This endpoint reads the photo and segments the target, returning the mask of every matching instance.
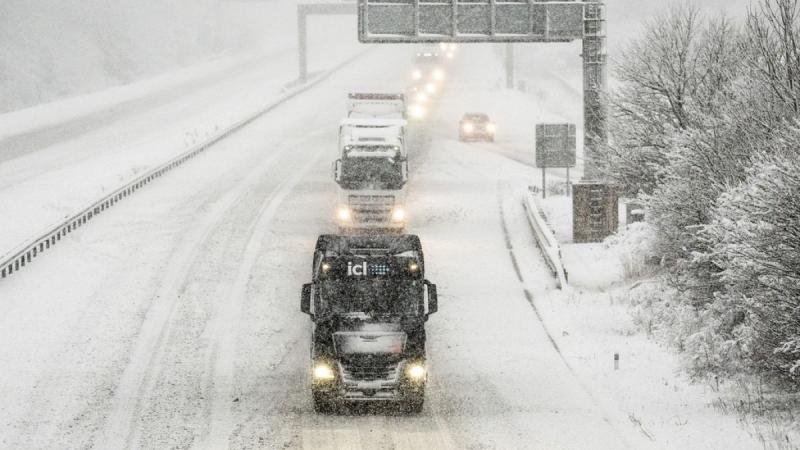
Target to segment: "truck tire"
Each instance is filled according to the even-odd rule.
[[[313,398],[314,412],[321,414],[330,414],[334,412],[335,408],[335,404],[333,400],[330,396],[323,393],[317,392],[312,392]]]

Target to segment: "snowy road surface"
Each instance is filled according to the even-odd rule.
[[[402,90],[412,54],[407,47],[385,47],[368,55],[117,206],[74,234],[30,269],[0,283],[3,313],[0,317],[0,448],[222,448],[477,448],[607,449],[646,448],[650,443],[627,422],[596,400],[587,382],[565,364],[533,308],[537,296],[546,295],[554,286],[537,254],[523,218],[517,190],[534,175],[533,169],[456,140],[456,120],[467,109],[480,109],[498,83],[493,51],[488,47],[465,48],[458,64],[474,65],[471,78],[450,83],[432,120],[412,130],[409,230],[420,235],[427,255],[428,278],[439,285],[441,311],[428,322],[430,381],[424,412],[418,416],[388,415],[367,410],[350,415],[315,415],[307,383],[310,320],[299,312],[300,285],[310,279],[310,259],[317,234],[335,230],[330,219],[335,195],[329,167],[336,154],[336,126],[344,111],[347,91]]]

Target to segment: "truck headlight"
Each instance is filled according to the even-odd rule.
[[[490,123],[486,125],[487,130],[491,133],[494,133],[496,130],[496,126],[494,123]]]
[[[436,86],[432,83],[427,83],[425,87],[426,92],[430,94],[435,94],[436,92]]]
[[[421,364],[417,363],[413,363],[407,367],[406,372],[409,378],[415,381],[422,381],[426,375],[426,371],[425,367]]]
[[[440,68],[436,68],[433,72],[432,75],[434,80],[439,81],[440,81],[444,80],[445,76],[445,74],[444,70]]]
[[[413,80],[418,80],[422,78],[422,74],[421,70],[417,69],[414,69],[416,70],[413,70],[411,75]]]
[[[351,213],[349,208],[344,206],[342,206],[338,208],[337,213],[337,218],[341,221],[349,221],[351,217]]]
[[[406,215],[404,209],[400,207],[396,207],[392,212],[392,216],[391,217],[393,222],[401,222],[405,220]]]
[[[428,95],[424,92],[417,92],[415,98],[417,102],[423,103],[428,101]]]
[[[469,133],[473,132],[474,128],[473,124],[468,122],[462,125],[462,128],[464,132]]]
[[[335,378],[335,375],[333,370],[328,364],[324,363],[317,363],[313,370],[313,376],[315,380],[321,380],[319,381],[327,380],[331,380]]]

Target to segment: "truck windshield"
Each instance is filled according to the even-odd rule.
[[[336,279],[323,281],[320,285],[320,294],[329,313],[354,313],[361,312],[371,315],[393,314],[404,315],[417,315],[419,302],[423,295],[423,284],[420,280],[371,278],[369,279],[355,280],[351,279],[343,280]]]
[[[402,164],[399,160],[392,158],[355,157],[342,159],[341,170],[341,176],[339,182],[340,186],[344,189],[353,190],[373,189],[380,190],[394,190],[401,189],[404,183],[402,173]]]

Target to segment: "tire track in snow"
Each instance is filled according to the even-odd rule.
[[[289,175],[263,204],[256,219],[248,230],[249,237],[245,250],[244,257],[238,268],[234,284],[224,297],[223,309],[217,312],[210,326],[215,341],[213,355],[213,394],[209,432],[200,447],[211,449],[228,447],[231,434],[234,429],[234,422],[231,409],[233,398],[234,359],[236,343],[234,324],[240,315],[256,258],[260,255],[265,236],[269,230],[267,225],[274,217],[279,207],[290,193],[319,160],[324,152],[318,151],[316,156],[312,158],[298,171],[287,171]]]
[[[244,197],[251,185],[286,152],[282,151],[271,155],[234,188],[213,203],[209,211],[203,218],[184,238],[168,264],[161,284],[145,317],[130,360],[115,390],[111,410],[95,447],[100,448],[127,448],[134,447],[138,433],[138,413],[155,385],[158,370],[161,366],[162,352],[161,348],[169,334],[176,304],[185,289],[192,265],[201,251],[201,243],[206,241],[211,233],[225,220],[227,212],[236,206]]]

